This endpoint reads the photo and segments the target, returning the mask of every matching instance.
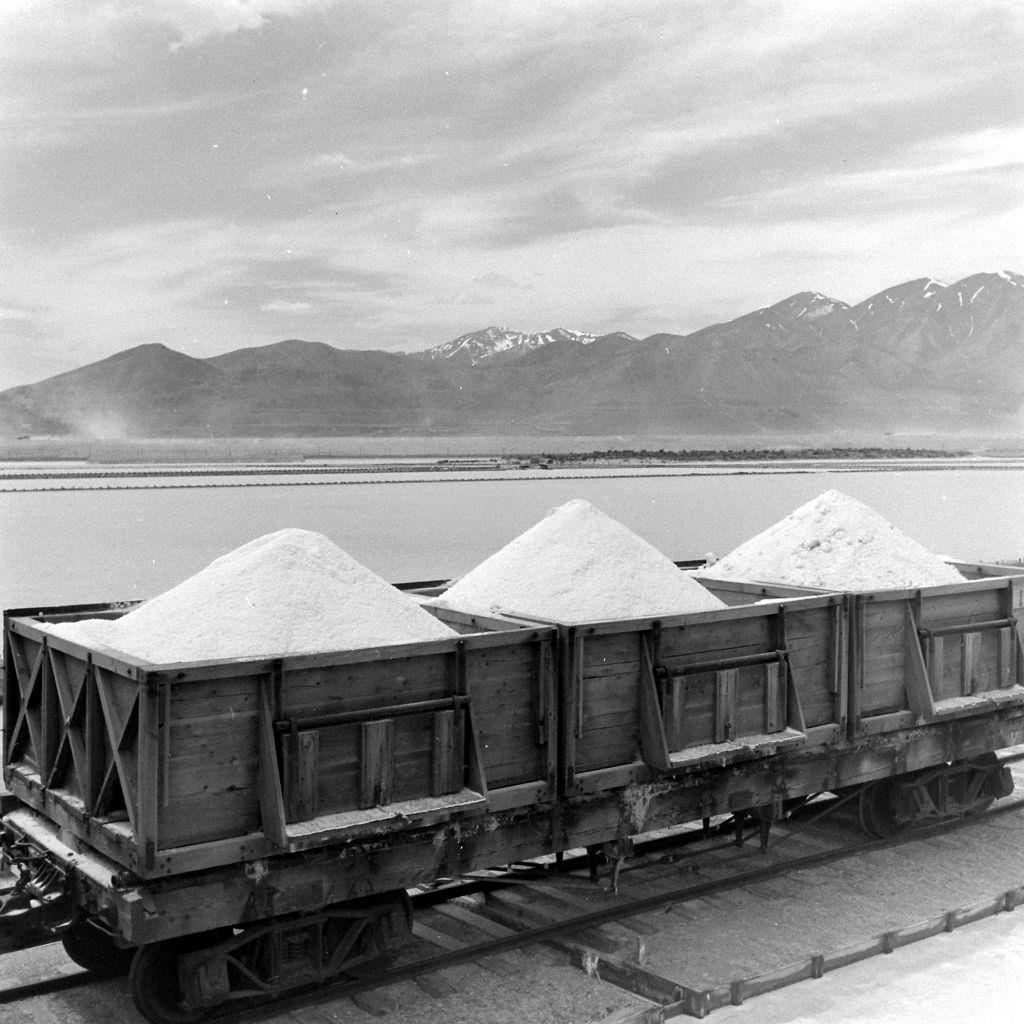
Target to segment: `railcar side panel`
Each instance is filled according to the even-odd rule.
[[[156,666],[107,651],[94,651],[46,632],[36,615],[15,613],[6,620],[7,672],[5,780],[18,798],[120,865],[144,877],[190,871],[478,813],[491,803],[504,809],[553,799],[558,753],[555,629],[525,629],[504,624],[501,632],[370,650],[248,662],[217,662]],[[75,618],[58,609],[51,618]]]
[[[882,591],[851,596],[851,719],[856,736],[886,730],[901,719],[924,722],[951,715],[982,714],[995,705],[1024,703],[1024,579],[1017,577],[979,579],[959,585],[900,591]]]

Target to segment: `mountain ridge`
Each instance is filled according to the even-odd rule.
[[[418,353],[344,349],[294,338],[199,359],[159,344],[141,345],[37,383],[0,391],[0,432],[102,436],[293,436],[365,433],[569,433],[573,434],[730,433],[789,430],[822,431],[869,424],[879,429],[987,429],[1021,432],[1024,418],[1024,275],[1004,271],[971,275],[951,284],[924,277],[897,284],[853,305],[814,291],[797,292],[775,303],[687,334],[660,333],[639,339],[623,332],[600,335],[560,328],[532,335],[493,326]]]

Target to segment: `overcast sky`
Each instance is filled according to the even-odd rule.
[[[942,0],[784,2],[657,0],[388,0],[1,0],[0,34],[0,387],[33,381],[142,343],[159,342],[197,357],[294,337],[350,348],[419,349],[495,323],[533,332],[561,325],[579,330],[684,333],[811,289],[852,303],[898,282],[930,275],[949,282],[982,270],[1024,269],[1024,3]]]

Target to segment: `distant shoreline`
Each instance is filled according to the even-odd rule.
[[[105,439],[42,437],[0,439],[0,463],[83,463],[95,466],[143,464],[179,465],[212,464],[239,465],[307,464],[318,461],[364,460],[384,463],[448,459],[453,461],[473,458],[511,461],[538,458],[565,465],[600,464],[623,461],[625,465],[723,461],[790,461],[804,459],[906,459],[986,457],[1024,457],[1024,437],[904,434],[885,435],[868,432],[827,435],[688,435],[642,436],[630,435],[412,436],[358,436],[307,438],[203,438]]]
[[[404,461],[358,457],[291,462],[203,463],[170,463],[10,462],[0,466],[0,493],[57,491],[174,490],[185,488],[312,487],[348,485],[540,481],[634,477],[727,476],[958,470],[1024,470],[1024,456],[978,456],[968,452],[930,449],[840,448],[805,449],[669,450],[614,449],[561,454],[513,455],[498,457],[411,457]]]

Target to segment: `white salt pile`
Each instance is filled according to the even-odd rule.
[[[79,642],[102,644],[119,652],[157,663],[253,658],[325,652],[448,637],[456,634],[415,602],[347,554],[322,534],[298,529],[287,529],[258,538],[224,555],[181,584],[115,620],[88,620],[50,626],[50,632]]]
[[[866,590],[912,588],[963,582],[965,577],[862,503],[834,489],[821,494],[757,536],[745,542],[701,574],[711,578],[760,581],[831,590]]]
[[[725,606],[650,544],[584,500],[573,500],[559,507],[451,586],[435,604],[475,614],[514,614],[568,623],[618,618],[634,618],[719,609]]]

